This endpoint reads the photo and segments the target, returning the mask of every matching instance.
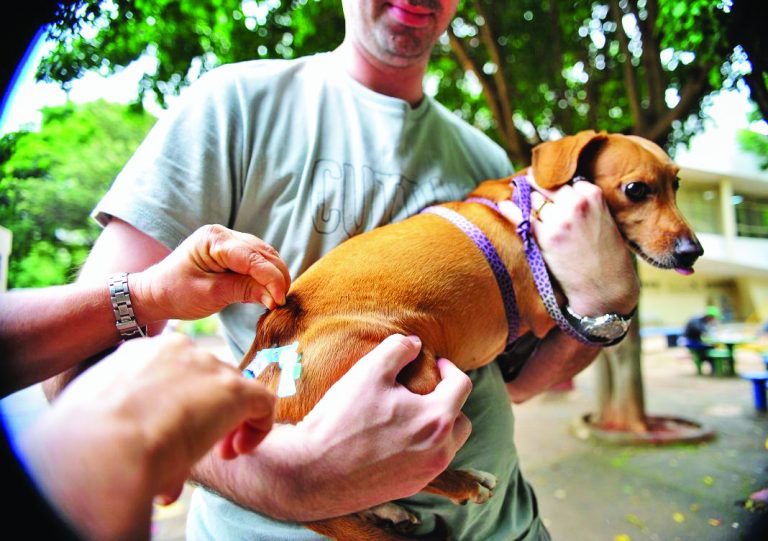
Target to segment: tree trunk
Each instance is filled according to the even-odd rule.
[[[641,367],[641,343],[639,329],[639,320],[635,318],[630,327],[627,337],[617,346],[606,348],[599,356],[596,362],[597,374],[597,389],[598,411],[593,417],[593,423],[601,429],[638,433],[648,432],[648,427],[645,409]]]

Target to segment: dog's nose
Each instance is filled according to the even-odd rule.
[[[685,236],[683,237],[678,237],[675,242],[674,254],[678,267],[691,268],[698,257],[700,257],[704,253],[703,249],[697,239]]]

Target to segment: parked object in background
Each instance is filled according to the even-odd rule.
[[[749,372],[739,375],[743,378],[751,382],[753,386],[753,391],[755,407],[757,411],[763,412],[768,411],[766,386],[768,383],[768,371],[761,372]]]

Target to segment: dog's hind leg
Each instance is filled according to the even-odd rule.
[[[425,534],[409,534],[404,530],[400,531],[380,522],[376,523],[370,521],[370,516],[364,511],[359,513],[305,524],[307,528],[337,541],[450,541],[451,536],[443,518],[439,516],[435,516],[435,527],[432,532]]]
[[[444,496],[451,499],[454,503],[462,505],[470,501],[477,503],[486,503],[492,495],[492,490],[496,485],[497,481],[496,477],[489,473],[477,470],[470,469],[468,470],[447,470],[443,472],[426,487],[424,491]]]
[[[345,516],[303,524],[308,528],[320,534],[330,538],[336,541],[403,541],[412,540],[413,538],[402,535],[369,521],[365,518],[357,515],[347,515]]]

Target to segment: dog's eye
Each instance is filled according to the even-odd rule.
[[[673,189],[676,193],[679,189],[680,185],[680,180],[679,178],[675,178],[675,179],[673,182]]]
[[[644,200],[648,196],[650,191],[648,185],[643,182],[632,182],[627,184],[624,190],[626,195],[631,201],[638,202]]]

